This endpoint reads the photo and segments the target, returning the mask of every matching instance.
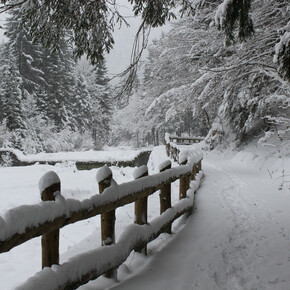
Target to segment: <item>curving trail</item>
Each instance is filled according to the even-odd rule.
[[[164,248],[149,259],[146,266],[137,274],[109,289],[157,289],[176,290],[199,289],[203,290],[222,289],[230,290],[239,289],[249,289],[290,290],[290,222],[289,217],[290,191],[279,191],[277,185],[265,172],[226,160],[211,159],[209,155],[203,165],[205,179],[196,196],[196,208],[194,214],[190,216],[185,225]]]

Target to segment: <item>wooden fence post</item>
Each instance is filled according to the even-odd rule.
[[[167,210],[169,208],[171,208],[171,183],[168,183],[164,185],[160,191],[160,214],[161,214]],[[159,169],[160,172],[164,172],[166,170],[171,168],[171,162],[169,159],[168,162],[162,162],[164,163],[160,164]],[[169,234],[171,234],[171,224],[166,232]]]
[[[166,153],[169,158],[170,156],[170,143],[166,143],[165,147],[166,145]]]
[[[115,243],[115,210],[113,210],[108,212],[101,214],[101,236],[102,246],[107,246]],[[105,189],[111,186],[112,176],[112,172],[109,167],[105,166],[101,168],[100,168],[97,173],[97,179],[99,186],[99,193],[102,194]],[[116,271],[114,270],[110,270],[103,275],[107,278],[112,278],[116,277]]]
[[[201,164],[202,160],[200,160],[197,165],[198,169],[198,172],[201,171],[202,167],[201,169]]]
[[[189,179],[187,175],[185,176],[180,177],[179,194],[179,199],[186,198],[186,193],[189,187]],[[179,165],[185,165],[187,164],[187,160],[185,160]]]
[[[134,223],[140,225],[147,224],[147,220],[148,202],[148,197],[145,197],[135,202],[135,218]],[[134,175],[134,179],[138,179],[143,177],[148,176],[148,169],[146,165],[144,165],[135,170]],[[145,248],[136,248],[135,251],[147,255],[147,247],[143,247]]]
[[[54,264],[59,264],[59,228],[42,235],[41,241],[42,251],[42,268],[46,267],[50,267]],[[60,180],[58,176],[55,172],[51,171],[43,175],[39,182],[39,187],[42,201],[54,201],[57,194],[60,194],[61,190],[61,185]]]
[[[197,167],[196,163],[193,163],[192,169],[191,180],[195,180],[195,178],[197,171]]]

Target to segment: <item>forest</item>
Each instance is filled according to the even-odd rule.
[[[23,24],[21,11],[19,7],[10,10],[5,29],[8,41],[0,44],[0,57],[1,61],[0,74],[0,146],[20,149],[26,153],[50,152],[101,149],[104,145],[116,146],[123,144],[143,146],[163,141],[165,132],[201,136],[205,137],[210,148],[223,145],[233,144],[238,147],[253,140],[266,143],[273,139],[280,140],[288,140],[290,131],[289,106],[290,95],[289,72],[290,39],[289,6],[288,1],[266,0],[244,1],[251,2],[250,17],[244,26],[235,22],[238,15],[229,16],[227,10],[234,1],[190,1],[195,13],[184,13],[183,17],[172,21],[170,31],[152,42],[148,48],[148,57],[143,61],[138,63],[138,71],[130,89],[118,94],[126,82],[126,74],[118,85],[113,86],[110,81],[104,60],[82,65],[75,56],[76,49],[68,40],[73,32],[67,29],[63,37],[59,39],[57,48],[50,49],[40,44],[35,44],[31,33],[33,23],[29,22]],[[166,14],[164,19],[160,16],[163,22],[171,17]],[[140,11],[134,6],[135,12]],[[153,18],[150,25],[154,26]]]

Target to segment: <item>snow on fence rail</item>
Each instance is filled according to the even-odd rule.
[[[111,171],[106,165],[97,172],[97,180],[99,184],[100,194],[82,201],[70,199],[64,199],[61,194],[61,182],[57,174],[51,171],[47,173],[40,179],[39,186],[43,203],[34,205],[25,205],[9,210],[2,218],[0,215],[0,253],[6,252],[15,247],[35,237],[42,235],[42,270],[30,278],[16,289],[74,289],[83,284],[104,274],[108,277],[114,277],[115,269],[125,261],[132,250],[146,253],[146,244],[158,237],[163,232],[171,233],[171,225],[174,220],[193,208],[194,194],[199,185],[202,175],[200,154],[196,154],[195,158],[184,159],[180,166],[171,168],[171,162],[164,162],[159,166],[160,173],[148,176],[148,169],[143,166],[135,172],[133,181],[117,185],[113,178]],[[76,256],[65,263],[59,266],[59,229],[69,224],[101,214],[102,247]],[[115,209],[135,201],[135,224],[128,227],[122,234],[115,244]],[[148,224],[147,219],[147,197],[160,189],[160,215]],[[180,201],[172,207],[171,202],[171,183],[180,178],[180,186],[179,193]]]

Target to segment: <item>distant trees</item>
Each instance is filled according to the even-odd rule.
[[[50,151],[57,149],[73,149],[73,144],[79,148],[85,143],[86,149],[90,140],[90,148],[94,148],[93,131],[99,129],[95,137],[100,139],[98,147],[107,140],[101,136],[108,136],[109,126],[108,114],[110,103],[105,99],[109,97],[108,89],[108,79],[106,83],[106,75],[105,64],[102,64],[103,71],[98,73],[98,78],[102,79],[102,83],[97,77],[93,81],[93,86],[90,87],[82,72],[78,71],[70,49],[65,41],[60,42],[59,50],[53,53],[39,45],[33,45],[31,37],[28,32],[28,27],[20,24],[20,9],[12,10],[7,21],[7,33],[8,41],[0,47],[1,66],[0,71],[0,121],[6,129],[13,132],[13,141],[6,140],[6,145],[14,146],[27,152]],[[73,133],[76,132],[87,137],[83,140]],[[64,137],[53,140],[53,133]],[[55,144],[60,143],[67,144],[68,139],[71,144],[70,146]],[[94,122],[98,113],[99,123]],[[72,140],[69,136],[74,136]]]
[[[280,49],[286,43],[283,37],[287,32],[289,19],[285,16],[289,13],[286,2],[273,0],[269,1],[255,0],[252,4],[252,18],[255,25],[255,34],[242,44],[236,43],[225,46],[223,34],[214,27],[215,22],[226,9],[219,11],[216,1],[206,1],[201,9],[197,11],[194,18],[189,17],[180,20],[172,25],[172,30],[151,45],[145,69],[143,87],[131,98],[131,102],[143,109],[136,113],[141,121],[135,130],[145,130],[149,132],[153,126],[161,128],[171,132],[186,131],[187,119],[190,119],[191,133],[198,135],[208,135],[207,139],[212,147],[217,141],[234,142],[237,146],[256,138],[263,138],[265,132],[268,137],[270,132],[289,133],[289,110],[290,88],[289,82],[281,77],[280,64],[273,63],[273,55],[279,53],[273,49],[277,43]],[[212,16],[212,11],[218,11],[219,15],[214,21]],[[239,31],[232,30],[234,42]],[[277,32],[281,27],[284,27],[280,37]],[[225,1],[224,3],[236,3],[239,1]],[[129,103],[128,108],[134,105]]]

